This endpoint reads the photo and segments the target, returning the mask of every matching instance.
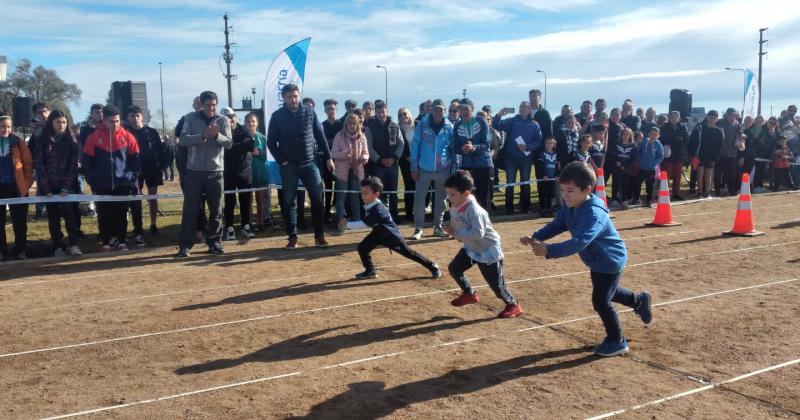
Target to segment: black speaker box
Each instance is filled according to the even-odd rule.
[[[12,100],[12,109],[14,126],[19,127],[30,127],[33,116],[33,109],[32,111],[33,102],[31,98],[27,97],[14,97]]]
[[[672,89],[670,92],[669,112],[676,111],[680,112],[682,122],[686,122],[691,115],[692,107],[692,93],[684,89]]]

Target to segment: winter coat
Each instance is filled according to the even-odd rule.
[[[19,197],[26,197],[34,181],[33,174],[34,168],[33,157],[26,143],[19,137],[12,133],[8,139],[8,151],[11,155],[13,174],[15,183],[18,190]],[[0,153],[6,153],[6,150],[0,150]]]
[[[184,124],[181,132],[179,144],[186,147],[187,156],[186,169],[197,171],[224,171],[224,151],[232,146],[232,134],[230,122],[226,117],[217,114],[209,118],[201,111],[186,114],[184,118]],[[216,139],[203,140],[203,134],[206,129],[215,124],[220,128]]]
[[[346,133],[344,129],[334,136],[331,153],[335,163],[334,174],[337,180],[347,181],[350,169],[355,173],[359,180],[364,180],[364,166],[369,160],[370,155],[368,149],[366,136],[362,133],[352,136]]]
[[[87,181],[93,189],[98,190],[111,191],[119,187],[127,187],[131,188],[136,186],[141,169],[139,158],[139,147],[134,136],[123,128],[119,128],[113,135],[102,124],[97,130],[88,137],[84,146],[82,165],[83,171]]]
[[[456,154],[462,155],[461,167],[465,169],[484,168],[493,168],[491,148],[491,140],[488,128],[488,123],[483,119],[473,117],[471,129],[468,129],[466,121],[460,120],[456,123],[453,129],[454,135],[454,146]],[[466,145],[470,140],[474,148],[470,153],[464,153],[461,148]]]
[[[431,126],[431,117],[428,113],[416,126],[411,146],[410,155],[410,166],[412,174],[419,171],[432,172],[450,172],[456,165],[454,146],[454,137],[452,124],[445,118],[442,126],[437,133]]]
[[[498,114],[493,120],[493,127],[498,130],[506,133],[506,140],[502,150],[504,156],[512,159],[523,158],[527,156],[517,148],[516,138],[520,137],[524,140],[528,152],[535,155],[542,146],[543,142],[542,129],[536,121],[531,119],[527,119],[517,115],[512,118],[502,120]]]
[[[314,161],[319,151],[319,158],[326,162],[330,157],[330,150],[321,125],[314,111],[304,106],[300,106],[296,111],[291,111],[286,105],[272,113],[267,133],[267,145],[270,152],[278,164],[289,162],[295,164]]]
[[[35,161],[37,176],[37,188],[44,195],[57,194],[61,192],[72,193],[76,192],[78,171],[79,148],[77,140],[64,134],[51,138],[45,135],[38,139]]]
[[[670,146],[670,156],[666,158],[667,161],[676,162],[687,162],[689,159],[687,147],[688,147],[689,137],[688,129],[685,124],[679,122],[675,127],[668,123],[663,125],[660,132],[660,140],[663,146]]]

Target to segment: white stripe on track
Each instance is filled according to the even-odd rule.
[[[93,301],[82,302],[53,306],[41,306],[4,312],[0,310],[0,315],[10,313],[33,312],[38,311],[60,309],[81,306],[86,306],[162,297],[221,290],[233,288],[275,283],[283,281],[319,277],[318,273],[304,276],[282,278],[259,282],[240,283],[214,287],[195,289],[187,289],[155,294],[134,296]],[[626,242],[630,241],[651,239],[695,233],[703,231],[709,231],[720,230],[715,227],[653,235],[624,238]],[[8,284],[0,286],[20,286],[29,284],[48,283],[55,281],[60,281],[83,278],[85,277],[72,277],[55,280],[49,280]],[[411,263],[396,264],[376,267],[379,269],[394,268],[417,264]],[[799,220],[795,218],[763,224],[763,226],[770,226]],[[118,273],[119,275],[134,274],[155,271],[164,271],[168,269],[155,269],[143,271]],[[505,252],[506,256],[530,251],[526,249]],[[176,268],[196,268],[188,266],[180,266]],[[109,274],[103,274],[96,277],[104,277]],[[360,271],[360,270],[352,270],[353,273]],[[581,271],[581,275],[587,271]],[[341,273],[336,277],[342,277]]]
[[[226,326],[252,322],[281,317],[313,313],[340,309],[377,303],[461,291],[457,288],[438,290],[407,295],[389,297],[365,301],[356,302],[319,308],[308,309],[236,320],[156,332],[112,338],[52,347],[0,354],[0,359],[24,355],[50,352],[139,339]],[[714,253],[691,255],[683,257],[658,260],[628,265],[627,268],[679,261],[691,258],[699,258],[710,255],[720,255],[719,251]],[[752,250],[763,249],[800,243],[800,240],[757,246],[727,251],[723,253],[743,252]],[[550,278],[564,277],[588,273],[588,269],[583,271],[564,274],[557,274],[506,282],[512,284]],[[488,287],[488,285],[473,286],[475,289]]]
[[[741,375],[721,382],[703,386],[662,398],[651,401],[631,407],[622,409],[589,418],[585,420],[601,420],[641,409],[702,392],[709,390],[765,373],[794,365],[800,364],[800,358],[798,358]]]
[[[48,420],[52,420],[93,414],[107,411],[120,409],[162,401],[211,392],[252,384],[264,382],[283,378],[301,375],[303,373],[298,371],[289,373],[240,382],[223,385],[215,387],[192,391],[162,397],[122,404],[106,407],[88,410],[80,412],[45,418]]]
[[[226,389],[302,374],[304,372],[294,372],[286,374],[271,376],[242,382],[238,382],[209,388],[124,404],[98,408],[47,418],[47,420],[74,417],[147,404]],[[427,346],[415,349],[382,354],[313,369],[309,372],[332,369],[411,353],[415,353],[435,348],[472,343],[473,342],[496,337],[495,333],[485,336],[475,337]],[[689,297],[661,303],[653,306],[665,306],[702,298],[740,291],[772,286],[796,281],[800,279],[790,279],[709,293],[702,295]],[[594,315],[520,329],[515,332],[523,332],[578,322],[598,317]],[[746,374],[732,379],[739,380],[782,367],[800,362],[797,360]],[[689,395],[701,391],[693,390],[683,394]],[[717,385],[730,383],[734,380],[728,380]],[[702,390],[715,385],[710,385],[698,389]],[[621,312],[630,312],[633,310],[619,311]]]
[[[29,285],[55,283],[73,280],[82,280],[84,279],[141,274],[179,269],[198,269],[206,267],[201,267],[190,265],[183,265],[174,267],[149,269],[150,270],[126,271],[118,272],[110,271],[106,273],[68,277],[63,277],[52,279],[33,281],[27,281],[12,283],[4,282],[0,282],[0,288]],[[298,256],[316,254],[335,253],[339,251],[324,250],[294,251],[286,252],[286,255]],[[672,218],[679,218],[722,213],[724,211],[713,211],[709,212],[682,214],[674,214]],[[614,225],[625,223],[643,222],[652,220],[652,218],[642,218],[638,219],[621,220]],[[796,206],[796,203],[781,204],[770,206],[770,208],[792,206]],[[536,222],[540,219],[523,219],[517,220],[515,219],[510,222],[518,222],[525,221]],[[624,240],[634,240],[643,239],[649,237],[639,237]],[[263,242],[275,239],[271,237],[269,238],[262,238]],[[284,251],[280,248],[275,248],[274,251]],[[158,258],[164,258],[163,254],[155,257]],[[263,249],[265,252],[271,249]],[[671,234],[661,235],[668,236]]]

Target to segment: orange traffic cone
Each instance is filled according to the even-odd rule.
[[[594,192],[597,197],[601,198],[606,208],[608,208],[607,198],[605,192],[605,185],[603,168],[597,168],[597,178],[596,187]]]
[[[729,231],[722,232],[726,235],[746,236],[748,237],[764,235],[764,232],[756,231],[754,221],[752,209],[750,189],[749,173],[742,174],[742,182],[739,195],[736,215],[733,228]]]
[[[677,223],[672,220],[671,205],[669,195],[669,190],[666,171],[662,170],[661,172],[660,187],[658,193],[658,200],[656,212],[653,220],[651,223],[647,223],[648,226],[665,227],[678,226],[682,223]]]

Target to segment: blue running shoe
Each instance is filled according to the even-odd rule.
[[[635,314],[640,317],[640,318],[645,325],[649,324],[652,320],[652,298],[650,293],[644,290],[638,297],[639,304],[634,310]]]
[[[619,341],[614,342],[610,341],[606,338],[602,343],[595,347],[594,353],[600,356],[607,357],[622,355],[626,354],[629,350],[629,348],[626,340],[623,338]]]

